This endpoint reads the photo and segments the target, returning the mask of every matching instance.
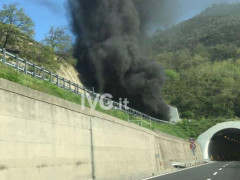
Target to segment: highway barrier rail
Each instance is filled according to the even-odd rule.
[[[195,166],[207,163],[209,163],[209,160],[203,160],[199,161],[195,161],[183,162],[172,162],[172,166],[178,168],[184,168],[188,167]]]
[[[92,98],[90,99],[95,100],[95,98],[101,95],[84,87],[70,81],[62,77],[57,74],[47,70],[43,67],[40,67],[28,61],[21,58],[17,55],[7,52],[4,48],[0,48],[0,53],[1,55],[0,62],[9,66],[16,69],[17,71],[25,73],[25,74],[33,76],[35,78],[41,79],[45,81],[49,81],[50,83],[54,84],[59,87],[69,91],[78,95],[83,95],[87,98]],[[152,120],[153,121],[159,123],[169,123],[170,125],[170,122],[165,121],[155,118],[152,117],[146,114],[140,112],[132,108],[124,106],[123,105],[108,98],[104,98],[101,102],[99,100],[99,103],[103,103],[105,104],[109,103],[113,104],[113,108],[116,110],[122,111],[132,116],[141,118],[142,119],[149,120],[151,125]],[[142,122],[138,124],[142,126]]]

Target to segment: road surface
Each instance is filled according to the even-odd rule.
[[[193,168],[177,171],[179,172],[172,173],[149,179],[150,180],[240,180],[240,162],[238,161],[234,162],[217,162]]]

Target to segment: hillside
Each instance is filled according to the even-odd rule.
[[[231,46],[240,46],[240,34],[239,30],[240,26],[240,4],[228,5],[222,4],[224,5],[215,5],[212,7],[207,9],[200,14],[184,22],[165,31],[158,31],[153,39],[156,39],[154,43],[154,50],[159,52],[166,51],[175,51],[185,49],[189,49],[193,50],[200,44],[209,47],[215,46],[219,44],[227,44]]]
[[[231,118],[236,116],[240,116],[240,33],[240,4],[232,5],[215,5],[207,9],[200,14],[165,31],[159,31],[155,34],[152,46],[152,57],[165,67],[168,80],[164,90],[165,98],[167,102],[178,107],[182,118],[190,118],[192,119],[224,117]]]
[[[17,28],[15,26],[11,25],[4,24],[0,22],[0,47],[4,47],[3,46],[7,32],[11,32],[12,35],[11,35],[6,48],[8,52],[12,52],[14,54],[18,54],[21,58],[25,59],[54,72],[56,72],[63,77],[81,85],[82,85],[78,76],[80,75],[78,73],[74,66],[60,57],[55,54],[53,50],[48,46],[44,45],[41,43],[37,42],[26,34],[22,32]]]

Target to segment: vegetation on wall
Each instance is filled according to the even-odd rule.
[[[79,96],[66,90],[62,89],[51,83],[47,81],[43,81],[39,79],[36,79],[29,75],[25,75],[24,73],[17,72],[16,70],[1,63],[0,64],[0,77],[25,86],[35,90],[49,94],[57,97],[77,104],[81,104],[81,96]],[[214,125],[218,123],[224,122],[229,120],[223,118],[219,118],[209,119],[202,118],[197,121],[190,121],[185,119],[181,122],[177,124],[161,124],[153,122],[149,126],[149,121],[142,119],[143,123],[143,127],[147,128],[151,130],[164,132],[171,135],[182,138],[187,139],[190,137],[198,137],[202,133]],[[107,114],[125,121],[129,120],[133,123],[140,124],[141,119],[136,117],[130,116],[126,113],[115,109],[107,110],[102,109],[98,103],[96,110],[98,111]],[[84,106],[90,107],[87,100]]]

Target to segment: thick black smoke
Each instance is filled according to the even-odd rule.
[[[159,0],[69,0],[70,11],[72,16],[72,23],[73,31],[76,36],[76,42],[75,55],[78,60],[78,69],[81,75],[81,79],[85,86],[90,88],[95,87],[96,91],[102,93],[107,92],[112,94],[116,100],[119,98],[127,98],[130,102],[130,106],[148,114],[162,119],[169,120],[169,107],[163,102],[162,89],[165,81],[164,72],[161,66],[153,60],[142,56],[144,42],[146,39],[146,33],[155,20],[153,17],[159,4]]]

